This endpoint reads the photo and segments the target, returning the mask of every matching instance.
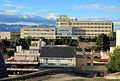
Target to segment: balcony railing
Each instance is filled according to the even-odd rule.
[[[38,71],[38,69],[30,68],[7,68],[8,71]]]
[[[10,62],[6,61],[5,64],[38,64],[40,62],[12,62],[8,61]]]

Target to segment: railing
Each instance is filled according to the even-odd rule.
[[[33,68],[25,68],[27,69],[23,68],[7,68],[7,72],[8,70],[11,71],[38,71],[38,69],[33,69],[35,68],[31,69]]]
[[[6,61],[5,64],[38,64],[40,62],[14,62]]]

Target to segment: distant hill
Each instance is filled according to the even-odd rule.
[[[39,26],[35,25],[31,26],[27,25],[20,25],[22,24],[16,25],[12,25],[4,24],[0,24],[0,31],[4,31],[13,32],[20,32],[20,28],[23,27],[56,27],[54,25],[50,26],[46,24],[38,25]]]

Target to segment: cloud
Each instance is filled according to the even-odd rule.
[[[0,14],[11,15],[15,15],[19,13],[21,11],[17,10],[0,10]]]
[[[101,4],[94,4],[90,5],[79,5],[75,6],[75,8],[82,9],[95,10],[100,10],[114,12],[119,12],[120,10],[120,8],[115,6],[108,6]]]
[[[61,14],[59,13],[48,13],[47,19],[56,19],[58,14]]]
[[[20,6],[9,4],[4,4],[4,6],[10,7],[14,7],[20,9],[24,9],[29,7],[21,6]]]
[[[35,12],[31,13],[22,13],[21,11],[13,10],[0,10],[0,23],[17,23],[22,22],[26,23],[24,22],[29,23],[34,23],[38,24],[42,23],[47,24],[55,24],[55,20],[44,18],[40,16],[36,13]]]
[[[102,16],[100,17],[82,17],[76,18],[80,21],[107,21],[120,22],[120,18],[118,17],[112,17]]]

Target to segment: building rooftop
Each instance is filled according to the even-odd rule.
[[[68,58],[73,58],[75,55],[74,47],[42,47],[40,57],[55,57]]]

